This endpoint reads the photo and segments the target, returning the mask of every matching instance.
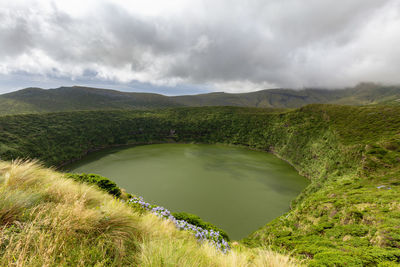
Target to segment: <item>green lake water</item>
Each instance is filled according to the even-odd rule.
[[[158,144],[106,150],[91,154],[83,159],[66,167],[68,172],[78,172],[95,173],[107,177],[116,182],[118,186],[135,195],[143,196],[145,201],[162,206],[173,212],[183,211],[199,215],[203,220],[208,221],[224,229],[232,239],[241,239],[273,219],[288,211],[290,203],[309,183],[307,179],[299,175],[293,167],[271,154],[250,150],[243,148],[220,145],[176,144]]]

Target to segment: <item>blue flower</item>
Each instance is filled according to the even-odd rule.
[[[207,241],[215,247],[220,251],[224,253],[228,252],[230,248],[228,242],[221,236],[219,231],[215,231],[211,229],[210,231],[197,226],[191,224],[183,220],[178,220],[171,215],[170,211],[162,207],[150,204],[145,202],[142,197],[134,197],[129,200],[128,203],[135,204],[139,204],[141,208],[151,212],[157,216],[161,218],[169,220],[173,222],[177,228],[181,230],[185,230],[191,232],[200,242]]]

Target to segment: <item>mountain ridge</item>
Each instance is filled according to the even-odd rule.
[[[169,96],[154,93],[134,92],[125,92],[109,89],[78,86],[43,89],[35,87],[30,87],[13,92],[0,95],[0,114],[36,113],[81,110],[116,109],[138,109],[161,108],[169,107],[230,106],[271,108],[298,108],[310,104],[316,104],[372,105],[376,104],[395,105],[400,105],[400,86],[387,86],[370,83],[362,83],[354,87],[339,89],[328,89],[308,88],[301,90],[296,90],[284,88],[267,89],[246,93],[234,93],[216,92],[193,95]]]

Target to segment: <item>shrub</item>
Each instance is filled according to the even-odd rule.
[[[113,182],[107,178],[96,174],[89,174],[84,173],[80,174],[66,174],[66,177],[69,178],[73,179],[79,182],[90,184],[93,184],[104,190],[110,194],[115,196],[116,197],[120,197],[121,195],[121,191],[119,187]]]

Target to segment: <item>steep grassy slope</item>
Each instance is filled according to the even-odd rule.
[[[11,114],[48,112],[80,110],[115,109],[153,108],[187,106],[233,106],[275,108],[295,108],[314,103],[328,103],[352,105],[367,105],[375,104],[400,105],[400,86],[385,86],[367,83],[363,83],[353,88],[334,90],[308,89],[298,91],[287,89],[272,89],[240,94],[218,93],[169,97],[157,94],[143,93],[130,93],[111,90],[82,87],[62,87],[55,89],[45,90],[37,88],[29,88],[6,94],[0,96],[0,115]]]
[[[0,117],[0,156],[3,160],[18,157],[40,158],[48,165],[57,165],[85,154],[88,150],[119,144],[162,142],[190,142],[235,144],[273,152],[289,162],[312,181],[309,187],[293,202],[291,211],[260,229],[244,241],[250,246],[272,245],[275,249],[292,251],[315,265],[322,264],[344,266],[348,263],[354,266],[375,265],[379,263],[400,262],[400,192],[400,107],[385,106],[356,107],[328,105],[310,105],[300,109],[286,112],[272,112],[266,109],[222,107],[196,108],[182,108],[152,111],[73,112],[36,115],[24,115]]]
[[[296,266],[296,262],[284,256],[263,249],[250,249],[237,245],[226,255],[218,251],[208,243],[199,243],[188,232],[176,230],[172,223],[158,218],[151,214],[140,214],[128,205],[93,187],[64,178],[62,174],[41,167],[34,163],[18,162],[10,163],[0,162],[0,266],[7,266],[191,266]]]

